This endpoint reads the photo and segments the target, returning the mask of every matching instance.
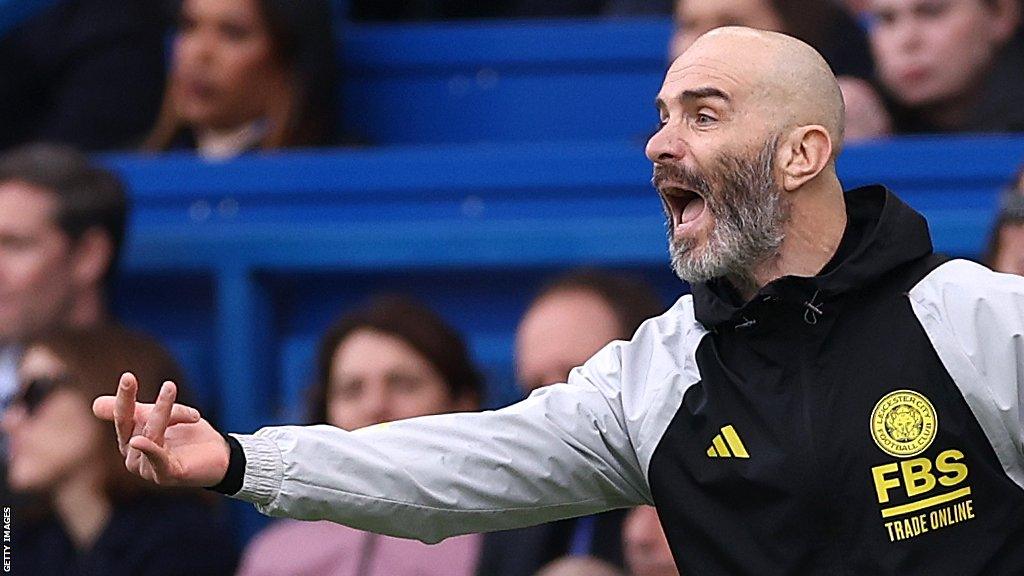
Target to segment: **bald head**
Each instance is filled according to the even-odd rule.
[[[841,236],[846,220],[841,186],[834,166],[843,138],[844,103],[836,79],[822,57],[807,44],[783,34],[738,27],[715,29],[697,39],[671,66],[656,100],[662,125],[649,141],[645,152],[654,165],[654,178],[668,218],[673,270],[686,281],[699,282],[726,276],[745,294],[750,295],[772,278],[787,274],[812,275],[820,271],[819,260],[834,253],[833,239]]]
[[[684,74],[688,71],[713,69],[735,82],[737,98],[748,98],[752,113],[764,114],[768,126],[782,131],[802,126],[819,125],[827,131],[832,143],[832,157],[838,154],[843,141],[844,107],[842,95],[834,74],[822,56],[808,44],[785,34],[742,27],[721,27],[704,34],[673,63],[667,75]]]

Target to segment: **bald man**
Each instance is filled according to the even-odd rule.
[[[725,27],[703,36],[671,66],[657,101],[663,125],[648,146],[656,186],[667,211],[673,268],[694,289],[664,314],[643,324],[630,341],[609,344],[561,383],[539,389],[523,402],[499,411],[426,417],[350,432],[324,427],[277,427],[225,438],[184,406],[174,407],[174,386],[167,384],[156,405],[134,404],[134,378],[123,377],[116,397],[102,397],[93,407],[100,417],[113,421],[130,470],[162,484],[210,487],[250,502],[269,515],[332,520],[362,529],[435,542],[455,534],[508,528],[639,504],[655,504],[681,574],[709,576],[818,575],[916,575],[999,576],[1024,574],[1024,467],[1021,408],[1024,367],[1024,279],[934,254],[924,219],[879,185],[843,193],[835,173],[844,110],[834,78],[819,56],[806,45],[779,34]]]

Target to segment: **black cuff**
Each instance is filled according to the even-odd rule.
[[[224,477],[218,484],[205,488],[209,490],[229,496],[233,496],[239,492],[243,485],[244,476],[246,465],[246,458],[242,447],[239,441],[235,438],[226,434],[222,434],[229,446],[230,454],[228,468]]]

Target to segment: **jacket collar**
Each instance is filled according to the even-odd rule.
[[[846,294],[868,287],[889,272],[932,253],[933,249],[926,221],[923,217],[882,186],[869,186],[846,192],[847,225],[839,247],[830,262],[814,277],[783,276],[765,286],[748,302],[743,302],[739,294],[726,279],[722,278],[692,285],[696,319],[710,329],[723,325],[738,325],[748,321],[749,309],[753,303],[775,299],[797,302],[813,312],[824,301],[837,299]]]

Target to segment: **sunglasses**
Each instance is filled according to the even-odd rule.
[[[34,378],[28,381],[17,395],[11,400],[11,405],[18,405],[24,408],[27,415],[33,415],[50,394],[68,381],[68,377],[64,375],[58,376],[43,376]]]

